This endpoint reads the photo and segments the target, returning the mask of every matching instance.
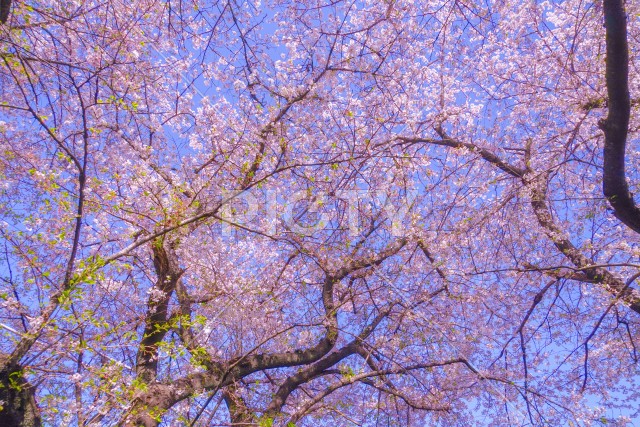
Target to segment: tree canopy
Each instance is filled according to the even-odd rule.
[[[221,1],[182,0],[82,1],[0,1],[0,424],[10,426],[258,426],[624,426],[640,419],[640,209],[633,195],[640,190],[640,3],[619,0],[503,2],[448,0]]]

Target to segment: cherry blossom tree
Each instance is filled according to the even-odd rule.
[[[627,425],[638,417],[640,306],[640,214],[633,194],[639,190],[639,88],[640,5],[620,0],[510,3],[453,1],[227,1],[0,1],[0,329],[0,425],[156,426],[491,425]]]

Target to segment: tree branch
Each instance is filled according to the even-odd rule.
[[[406,239],[400,239],[375,255],[351,260],[335,272],[326,276],[322,291],[322,301],[325,312],[325,334],[316,345],[306,349],[286,352],[245,355],[223,364],[215,364],[205,371],[193,373],[167,383],[150,383],[146,390],[139,393],[131,410],[127,413],[123,422],[124,426],[136,426],[154,427],[159,423],[148,413],[152,410],[161,412],[172,407],[176,403],[188,397],[208,389],[219,389],[228,385],[255,372],[272,369],[297,366],[315,363],[330,352],[334,347],[338,338],[337,308],[334,303],[333,293],[334,285],[354,271],[376,265],[399,252],[406,245]]]
[[[597,264],[582,254],[580,250],[574,246],[567,235],[555,223],[546,202],[546,197],[548,173],[546,173],[541,176],[534,179],[530,184],[532,193],[531,204],[539,224],[540,224],[549,238],[560,252],[564,254],[576,267],[582,269],[587,278],[593,282],[603,284],[607,290],[615,296],[623,301],[634,311],[640,314],[640,294],[635,290],[628,288],[622,280],[617,278],[608,271],[602,268],[593,266]]]
[[[281,410],[290,394],[301,385],[319,376],[327,369],[333,366],[337,363],[353,354],[357,353],[360,345],[375,329],[380,323],[390,312],[393,306],[392,304],[389,308],[378,314],[374,320],[366,327],[362,331],[356,338],[347,345],[310,366],[287,378],[275,394],[270,403],[266,412],[269,416],[274,416]]]

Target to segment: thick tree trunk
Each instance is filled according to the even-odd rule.
[[[0,22],[4,24],[8,19],[10,12],[12,0],[0,0]]]
[[[633,196],[629,190],[625,169],[625,157],[631,106],[628,80],[629,68],[629,48],[627,40],[627,20],[623,0],[604,0],[604,13],[606,32],[606,80],[608,95],[608,116],[601,124],[605,137],[603,173],[603,191],[614,211],[615,216],[631,229],[640,234],[640,209],[636,204]]]
[[[2,407],[0,411],[0,426],[7,427],[37,427],[41,426],[41,421],[39,411],[35,399],[35,390],[33,386],[26,381],[20,369],[7,369],[0,372],[0,399]]]

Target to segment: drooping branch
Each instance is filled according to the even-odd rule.
[[[615,216],[631,229],[640,234],[640,208],[636,205],[632,194],[630,193],[625,171],[625,156],[631,105],[628,80],[629,66],[629,48],[627,40],[627,20],[623,0],[604,0],[604,16],[606,32],[606,83],[608,95],[608,115],[600,124],[605,136],[603,174],[603,192],[614,211]]]
[[[444,146],[454,148],[464,148],[480,155],[483,159],[496,166],[500,169],[515,177],[523,177],[525,170],[516,166],[512,165],[501,159],[497,155],[485,148],[480,147],[475,144],[460,141],[454,138],[449,137],[439,125],[435,130],[440,135],[442,139],[414,138],[404,137],[400,137],[397,139],[404,143],[423,143]]]
[[[623,301],[634,311],[640,314],[640,292],[626,286],[624,282],[603,268],[598,267],[588,268],[596,264],[575,247],[566,234],[555,222],[547,205],[546,196],[546,189],[548,172],[537,176],[529,168],[523,169],[511,165],[489,150],[481,148],[472,143],[464,143],[448,137],[442,130],[440,126],[435,129],[444,139],[443,141],[423,138],[403,138],[403,141],[442,145],[457,148],[466,148],[474,152],[478,152],[484,160],[515,177],[521,178],[524,184],[530,187],[532,194],[531,204],[538,222],[558,250],[578,268],[582,270],[590,283],[596,283],[604,285],[605,289],[619,299]]]
[[[328,386],[326,389],[320,392],[303,405],[301,405],[300,409],[288,419],[288,423],[296,423],[319,402],[337,390],[346,386],[359,382],[365,383],[370,382],[372,378],[378,378],[393,375],[402,375],[417,370],[427,370],[435,368],[457,364],[462,364],[468,367],[474,371],[469,363],[464,359],[460,358],[438,362],[428,363],[390,369],[385,369],[378,371],[372,371],[354,375],[346,376]],[[434,404],[433,405],[421,404],[420,409],[428,411],[449,411],[452,407],[446,404],[442,405]]]
[[[603,284],[606,290],[626,303],[631,309],[640,314],[640,293],[636,290],[629,288],[622,280],[617,278],[607,270],[599,267],[588,268],[596,263],[589,259],[577,248],[573,244],[565,233],[555,222],[547,205],[547,199],[546,195],[548,174],[543,174],[530,182],[532,195],[531,204],[538,222],[557,249],[577,267],[582,269],[587,278],[591,282]]]

